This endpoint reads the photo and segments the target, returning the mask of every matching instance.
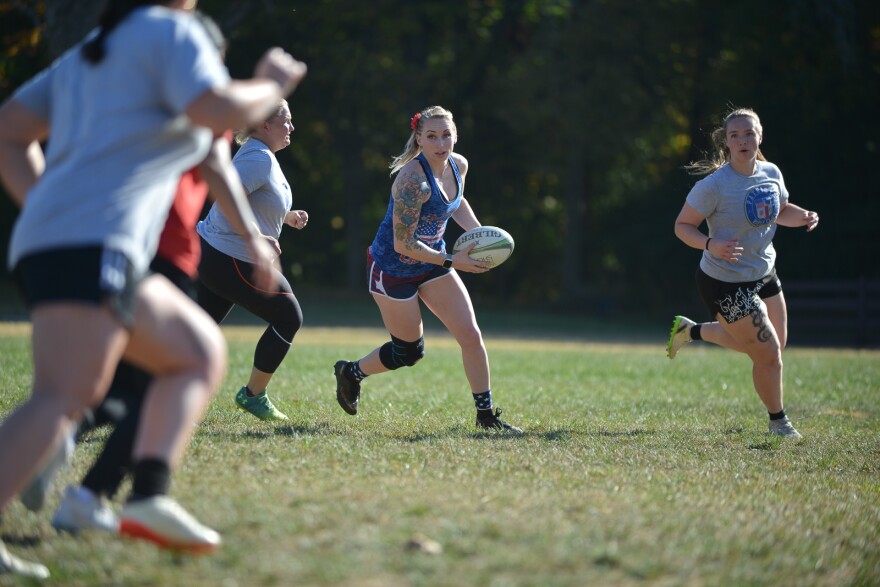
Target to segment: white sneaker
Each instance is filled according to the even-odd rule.
[[[683,316],[676,316],[673,322],[666,348],[667,355],[670,359],[674,359],[678,351],[682,347],[686,344],[692,341],[690,334],[690,329],[697,323]]]
[[[41,564],[32,562],[25,561],[9,553],[2,541],[0,541],[0,576],[5,575],[15,575],[42,580],[47,579],[50,575],[48,568]]]
[[[120,526],[120,534],[151,541],[163,548],[185,551],[193,553],[211,552],[221,544],[221,537],[217,532],[203,525],[174,500],[167,496],[160,495],[126,503],[123,509]]]
[[[55,477],[60,470],[70,462],[76,446],[75,437],[76,426],[70,425],[61,444],[45,467],[36,474],[29,484],[22,492],[19,497],[23,505],[31,511],[36,512],[43,508],[46,498],[52,487]]]
[[[778,420],[769,420],[769,434],[780,436],[787,438],[798,440],[802,438],[802,436],[793,426],[787,416]]]
[[[79,486],[68,486],[51,522],[52,526],[57,530],[75,533],[84,530],[93,529],[116,533],[119,529],[119,520],[104,498],[96,495],[87,488]]]

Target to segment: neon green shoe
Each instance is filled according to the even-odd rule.
[[[261,420],[266,421],[285,421],[289,420],[288,416],[283,413],[276,408],[269,399],[267,390],[260,394],[252,397],[247,395],[247,387],[242,387],[235,396],[235,402],[238,407],[252,414]]]
[[[683,316],[676,316],[673,322],[666,348],[667,355],[670,359],[674,359],[678,351],[686,344],[692,341],[690,334],[690,329],[697,324],[688,318]]]

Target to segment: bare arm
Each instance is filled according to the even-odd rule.
[[[725,240],[710,238],[698,229],[705,218],[694,208],[685,202],[675,222],[674,234],[683,242],[694,249],[708,250],[711,254],[730,261],[738,261],[741,256],[743,250],[738,241]]]
[[[276,257],[275,252],[259,231],[240,178],[231,161],[231,152],[229,142],[224,138],[217,138],[214,142],[208,156],[199,167],[199,171],[207,183],[211,195],[225,216],[239,234],[244,235],[253,258],[256,271],[254,275],[257,288],[268,291],[273,290],[276,285],[275,275],[272,270]]]
[[[463,198],[459,207],[453,214],[452,217],[461,228],[466,231],[481,226],[476,216],[467,199]]]
[[[781,226],[790,227],[799,227],[806,226],[808,233],[818,226],[819,218],[818,212],[809,211],[791,203],[787,203],[780,211],[777,216],[776,223]]]
[[[24,203],[26,195],[43,173],[45,166],[45,158],[39,142],[48,136],[49,127],[47,122],[32,112],[21,103],[13,99],[5,102],[0,108],[0,177],[11,199],[21,207]]]
[[[306,75],[307,67],[279,48],[275,48],[267,51],[256,66],[253,79],[233,81],[226,86],[205,91],[187,107],[186,114],[195,124],[208,127],[218,134],[230,128],[242,129],[251,127],[263,120],[277,104],[279,100],[292,92]]]

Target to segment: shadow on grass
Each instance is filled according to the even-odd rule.
[[[588,436],[615,437],[635,437],[647,435],[652,435],[655,433],[642,428],[637,428],[632,430],[601,430],[587,433]]]
[[[243,436],[254,438],[266,438],[272,436],[284,436],[288,437],[303,436],[337,436],[342,435],[340,430],[332,426],[327,422],[315,422],[307,424],[300,424],[302,423],[276,426],[273,430],[261,431],[250,430],[243,433]]]
[[[575,436],[585,436],[615,438],[633,438],[656,434],[650,430],[639,428],[628,430],[601,430],[585,432],[565,428],[535,432],[527,430],[523,434],[505,431],[469,431],[461,425],[454,425],[445,429],[426,432],[413,431],[409,433],[394,433],[387,435],[390,439],[408,443],[417,443],[430,442],[459,437],[478,439],[514,440],[535,438],[548,442],[564,442]],[[283,425],[277,425],[273,428],[262,430],[227,431],[221,430],[212,430],[209,436],[231,438],[265,439],[276,437],[320,436],[327,437],[331,436],[340,437],[351,435],[350,431],[339,428],[328,422],[315,422]],[[763,448],[755,445],[749,448]]]
[[[28,536],[14,535],[6,533],[2,533],[0,536],[0,540],[7,545],[19,547],[34,547],[40,544],[43,540],[38,536]]]

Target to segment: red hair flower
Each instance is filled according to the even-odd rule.
[[[417,131],[418,127],[418,123],[421,117],[421,113],[416,113],[412,118],[410,124],[413,131]]]

